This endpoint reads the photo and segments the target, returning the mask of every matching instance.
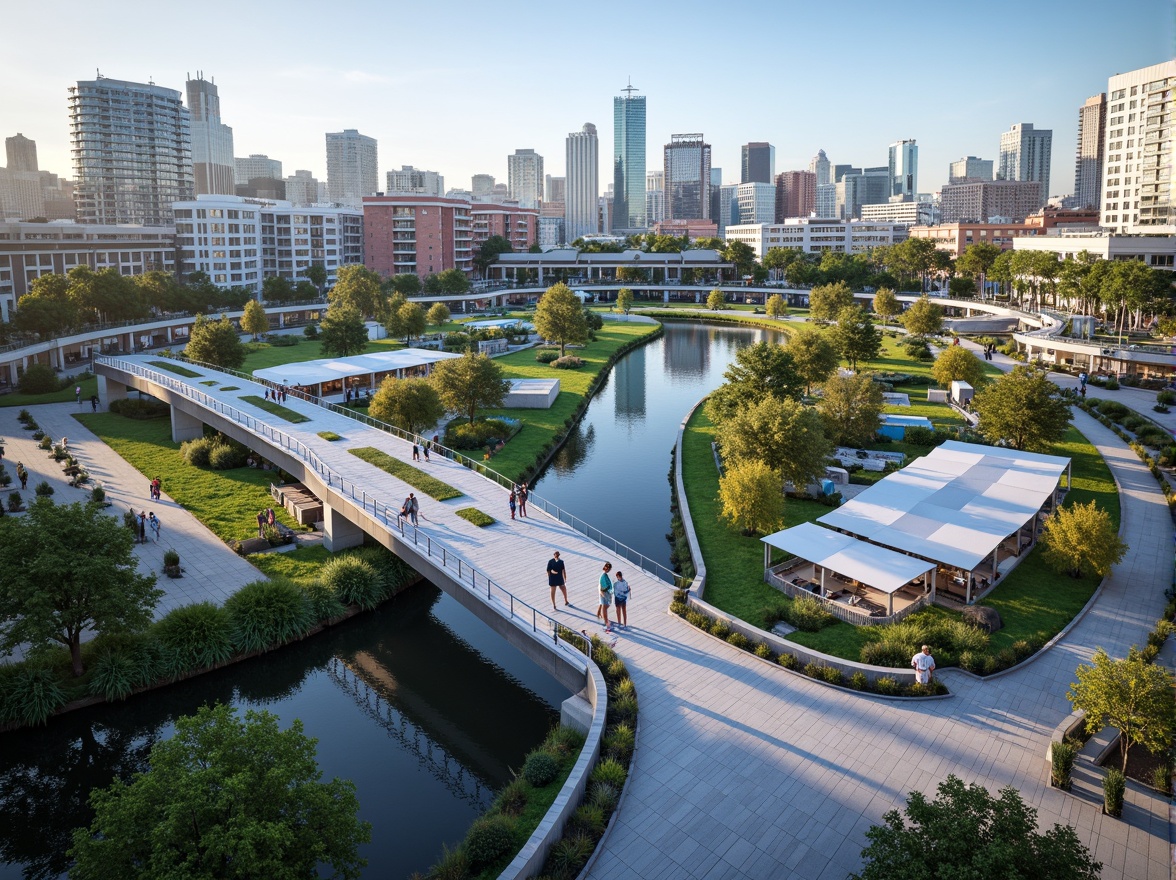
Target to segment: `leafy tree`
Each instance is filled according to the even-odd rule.
[[[868,376],[858,374],[853,376],[834,375],[824,383],[818,408],[824,421],[826,433],[837,445],[860,447],[868,443],[874,436],[880,424],[880,417],[884,404],[880,387]]]
[[[1092,501],[1087,504],[1076,504],[1060,508],[1045,523],[1042,542],[1045,549],[1044,560],[1057,571],[1065,571],[1075,578],[1080,578],[1089,570],[1101,578],[1109,574],[1113,566],[1121,560],[1129,546],[1118,537],[1118,532],[1108,513]]]
[[[385,283],[390,290],[400,294],[405,297],[416,296],[420,294],[422,290],[422,284],[419,276],[414,273],[403,273],[394,275]]]
[[[69,296],[69,281],[64,275],[46,274],[33,281],[28,292],[18,299],[16,314],[11,318],[17,330],[28,333],[36,333],[44,336],[55,335],[77,323],[79,318],[77,305]]]
[[[450,321],[451,313],[449,308],[445,303],[437,302],[430,307],[426,315],[427,324],[431,326],[439,327]]]
[[[419,336],[424,333],[427,326],[427,320],[424,310],[419,303],[405,303],[398,308],[397,316],[407,342],[414,336]]]
[[[328,273],[326,269],[323,265],[315,263],[307,267],[304,271],[305,278],[311,282],[316,288],[320,294],[325,286],[328,278]]]
[[[252,334],[255,339],[269,331],[269,322],[262,304],[253,298],[246,305],[241,321],[241,329],[245,332]]]
[[[243,364],[246,353],[237,329],[225,315],[215,322],[203,315],[197,315],[184,352],[189,359],[229,369],[237,369]]]
[[[695,239],[689,243],[689,249],[708,249],[717,251],[721,254],[724,250],[725,244],[721,238],[715,237],[707,237],[703,236]]]
[[[277,715],[250,710],[241,721],[233,708],[220,704],[177,719],[175,735],[152,746],[147,771],[135,775],[128,784],[117,778],[108,788],[92,790],[93,824],[74,831],[70,877],[79,880],[142,880],[159,877],[288,878],[317,876],[320,863],[329,864],[335,877],[358,879],[367,861],[358,855],[359,845],[370,841],[371,824],[359,821],[354,783],[336,778],[324,783],[316,759],[316,740],[305,735],[301,721],[295,718],[288,730],[279,730]]]
[[[752,405],[769,396],[782,400],[799,398],[803,388],[803,380],[796,368],[791,356],[782,346],[766,341],[761,341],[740,349],[736,354],[735,360],[724,373],[725,382],[707,400],[706,411],[713,422],[720,423],[739,409]]]
[[[762,259],[763,266],[768,269],[775,272],[783,272],[797,259],[801,252],[794,249],[778,247],[774,247],[769,249]]]
[[[384,379],[371,401],[368,412],[371,417],[399,427],[414,434],[422,431],[437,423],[446,413],[436,388],[425,378],[399,379],[390,376]]]
[[[738,278],[751,274],[757,265],[756,255],[753,248],[745,242],[733,240],[727,242],[722,251],[723,260],[734,264],[735,271]]]
[[[762,461],[746,459],[735,462],[726,468],[719,482],[719,497],[722,507],[722,515],[746,535],[753,535],[757,532],[770,533],[778,529],[783,520],[785,503],[781,485],[781,476]]]
[[[902,317],[902,322],[909,334],[916,336],[931,336],[939,334],[942,330],[943,322],[943,308],[924,295],[910,305]]]
[[[262,296],[266,301],[275,302],[286,302],[291,299],[294,288],[289,280],[281,276],[274,275],[265,278],[262,283]]]
[[[854,304],[853,294],[849,287],[843,282],[817,286],[811,290],[809,298],[810,310],[810,317],[813,321],[822,322],[830,322],[836,320],[843,309]]]
[[[965,299],[974,297],[976,294],[976,283],[974,279],[970,277],[954,277],[949,280],[948,287],[949,293],[951,297]]]
[[[820,271],[808,255],[803,254],[786,266],[784,272],[787,283],[797,287],[801,287],[817,283],[820,279]]]
[[[308,280],[300,280],[296,284],[292,293],[290,296],[290,300],[295,303],[306,303],[321,299],[321,293],[314,283]]]
[[[893,290],[886,288],[880,288],[875,294],[872,304],[874,312],[883,318],[884,325],[888,324],[889,319],[902,313],[902,307]]]
[[[830,335],[810,325],[801,325],[791,332],[788,341],[784,347],[792,359],[794,369],[804,383],[805,395],[809,395],[813,386],[822,383],[835,373],[840,363],[842,354]]]
[[[783,297],[779,294],[774,294],[766,301],[765,308],[766,314],[773,319],[778,319],[788,314],[787,306]]]
[[[180,287],[174,276],[170,273],[158,270],[151,270],[140,275],[134,276],[132,282],[138,290],[139,297],[146,306],[161,311],[171,311],[178,310],[180,298]]]
[[[710,310],[723,310],[727,309],[724,291],[716,288],[709,293],[707,300],[707,305]]]
[[[1067,697],[1076,710],[1084,710],[1086,717],[1086,728],[1089,733],[1096,733],[1106,724],[1117,728],[1122,736],[1122,771],[1126,772],[1129,748],[1140,743],[1152,754],[1163,754],[1170,748],[1176,723],[1172,698],[1173,678],[1165,669],[1146,660],[1134,646],[1124,660],[1112,660],[1101,647],[1095,650],[1091,664],[1080,665],[1076,671],[1078,681],[1071,684]]]
[[[369,333],[363,318],[358,309],[351,305],[334,303],[328,309],[320,323],[321,350],[323,355],[329,357],[346,357],[362,353],[366,348],[369,341]]]
[[[1049,380],[1045,371],[1034,367],[1019,365],[976,394],[973,404],[979,416],[979,431],[991,442],[1006,442],[1018,450],[1043,451],[1063,438],[1071,417],[1071,408],[1056,385]]]
[[[983,291],[985,281],[994,263],[1002,251],[999,246],[988,242],[976,242],[968,246],[956,261],[957,270],[968,275],[980,278],[981,291]]]
[[[541,337],[557,342],[560,346],[561,357],[565,354],[566,344],[571,343],[582,343],[588,339],[588,327],[585,320],[582,304],[566,284],[560,282],[547,289],[537,305],[534,320],[535,328]]]
[[[151,623],[153,609],[163,592],[155,588],[155,575],[140,575],[132,550],[133,538],[130,531],[95,504],[56,505],[47,498],[36,498],[25,516],[0,518],[0,645],[0,651],[10,652],[23,642],[38,647],[57,641],[70,650],[73,675],[82,676],[81,635],[89,629],[105,634],[140,629]]]
[[[622,310],[623,313],[627,315],[633,306],[634,296],[632,291],[628,288],[622,288],[617,292],[616,303],[616,307]]]
[[[423,293],[431,295],[459,295],[468,291],[470,286],[469,281],[463,271],[456,269],[448,269],[429,276],[425,279],[423,286]]]
[[[843,357],[848,361],[851,369],[856,370],[859,360],[869,361],[877,357],[882,345],[881,334],[870,319],[865,309],[859,305],[852,305],[842,309],[838,316],[837,324],[832,331],[832,336]]]
[[[621,266],[616,271],[616,279],[621,282],[642,282],[648,280],[647,272],[644,268],[633,266]]]
[[[356,310],[361,317],[382,316],[386,308],[386,298],[381,288],[378,274],[357,263],[339,267],[336,283],[328,295],[330,305],[350,306]]]
[[[759,460],[799,491],[825,474],[826,460],[832,448],[826,436],[821,418],[817,411],[795,400],[766,397],[754,405],[738,410],[719,425],[718,438],[725,463],[732,463]]]
[[[131,279],[123,276],[117,269],[107,268],[95,272],[86,265],[73,267],[68,274],[68,295],[82,314],[100,321],[128,320],[145,316],[146,309],[138,288]]]
[[[932,375],[937,384],[944,387],[949,387],[953,381],[965,381],[977,389],[988,380],[983,362],[972,352],[962,346],[953,345],[943,349],[933,364]]]
[[[920,277],[920,290],[926,290],[926,281],[928,273],[938,264],[940,253],[932,239],[909,238],[904,241],[890,247],[888,254],[888,265],[899,274],[909,278]]]
[[[994,798],[981,784],[968,785],[952,774],[938,786],[936,799],[930,802],[921,791],[910,792],[904,816],[895,809],[883,816],[883,824],[871,827],[865,834],[871,843],[861,852],[868,865],[852,880],[963,880],[967,878],[1005,878],[1015,880],[1098,880],[1102,866],[1079,840],[1073,828],[1057,824],[1043,834],[1037,834],[1037,810],[1025,805],[1017,790],[1008,785]]]
[[[501,366],[486,355],[467,351],[462,357],[434,363],[430,380],[437,391],[446,410],[466,414],[472,424],[479,409],[500,407],[510,387],[510,383],[504,378]]]
[[[483,278],[491,265],[496,262],[500,254],[513,252],[513,246],[507,238],[499,235],[495,235],[487,238],[480,246],[473,259],[474,267]]]
[[[406,329],[402,320],[400,310],[408,302],[405,296],[398,292],[394,292],[388,297],[384,313],[383,324],[389,337],[396,338],[406,335]]]

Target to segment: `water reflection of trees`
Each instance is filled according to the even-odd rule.
[[[551,465],[558,474],[565,475],[574,472],[578,466],[582,464],[591,452],[596,441],[595,426],[591,424],[585,429],[582,421],[569,434],[564,444],[552,459]]]

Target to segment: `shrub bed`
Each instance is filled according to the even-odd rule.
[[[451,421],[445,430],[444,445],[452,449],[478,449],[487,445],[487,441],[493,438],[505,441],[513,432],[512,426],[502,419],[485,419],[472,422],[461,422]]]
[[[293,424],[308,422],[310,418],[276,402],[254,395],[242,395],[240,399]]]
[[[153,419],[167,417],[170,413],[169,405],[158,401],[143,399],[122,398],[110,401],[109,411],[132,419]]]
[[[147,362],[149,366],[187,378],[197,378],[203,374],[190,369],[172,361],[164,360],[153,360]]]

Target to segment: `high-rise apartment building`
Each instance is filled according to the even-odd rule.
[[[80,81],[69,90],[71,141],[75,179],[75,201],[80,222],[161,226],[173,223],[172,203],[193,197],[190,120],[179,91],[154,85],[101,78],[91,81]]]
[[[815,174],[817,187],[836,182],[832,177],[831,164],[825,152],[822,148],[810,162],[809,171]]]
[[[1011,126],[1010,130],[1001,134],[999,160],[997,177],[1004,180],[1017,181],[1038,181],[1041,185],[1041,201],[1038,206],[1044,205],[1049,197],[1052,130],[1035,129],[1032,123],[1018,123]]]
[[[296,170],[294,176],[285,178],[285,189],[286,199],[296,206],[305,206],[314,204],[320,201],[319,196],[319,189],[320,183],[313,175],[310,170]]]
[[[630,83],[623,91],[625,95],[614,97],[614,142],[612,232],[640,231],[647,227],[645,188],[646,182],[646,97],[632,94],[637,90]]]
[[[776,188],[772,183],[752,182],[739,184],[736,190],[736,200],[738,205],[739,219],[739,224],[748,224],[771,223],[775,222],[776,208]]]
[[[1101,191],[1106,129],[1106,92],[1087,99],[1079,111],[1079,118],[1075,168],[1074,203],[1076,207],[1098,207],[1101,203]]]
[[[418,169],[411,166],[402,166],[400,170],[386,172],[386,192],[399,192],[422,193],[434,195],[445,195],[444,178],[437,172]]]
[[[261,178],[277,180],[282,178],[282,164],[280,160],[274,160],[263,154],[252,154],[247,157],[234,157],[235,183],[240,185],[247,184],[250,180]]]
[[[780,223],[789,218],[810,216],[815,211],[817,183],[817,175],[811,171],[786,171],[776,176],[776,210],[774,222]]]
[[[671,134],[671,142],[664,147],[664,167],[666,220],[710,219],[711,197],[711,146],[705,142],[702,133]]]
[[[508,182],[510,199],[518,202],[519,206],[525,208],[536,209],[543,198],[544,173],[543,158],[533,149],[516,149],[515,153],[507,157],[508,171]]]
[[[814,213],[816,217],[830,219],[837,217],[837,184],[833,183],[819,184],[816,188],[816,195]]]
[[[198,72],[197,78],[186,81],[187,104],[191,119],[192,157],[195,194],[234,194],[236,185],[232,129],[221,122],[218,88],[214,83],[203,78],[202,73]]]
[[[650,227],[664,219],[665,204],[664,199],[664,169],[646,171],[646,220]]]
[[[545,185],[544,202],[566,202],[566,177],[562,176],[555,176],[548,174],[545,178]]]
[[[455,268],[468,274],[472,271],[473,247],[471,203],[464,199],[400,193],[364,197],[363,202],[364,234],[364,260],[367,267],[386,277],[404,273],[414,273],[422,277]]]
[[[38,171],[38,164],[36,142],[19,133],[5,139],[7,171],[32,172]]]
[[[749,142],[741,147],[741,183],[750,183],[755,182],[772,184],[775,176],[775,148],[768,142]]]
[[[357,130],[349,129],[339,132],[326,134],[327,174],[328,191],[332,202],[353,207],[361,207],[363,198],[378,191],[378,152],[376,139],[360,134]]]
[[[889,145],[889,159],[888,170],[890,182],[889,187],[889,197],[898,197],[904,200],[912,200],[917,192],[918,158],[918,148],[915,139],[904,139]]]
[[[993,180],[993,161],[971,156],[968,156],[949,163],[949,184],[965,180]]]
[[[942,223],[971,222],[1020,222],[1040,208],[1040,183],[1036,181],[982,180],[966,180],[943,186],[939,192]]]
[[[580,131],[569,133],[566,139],[566,202],[564,231],[566,240],[571,243],[582,236],[597,233],[599,226],[599,159],[597,129],[593,123],[585,123]]]
[[[483,197],[491,195],[495,186],[495,179],[493,175],[485,174],[474,174],[471,180],[471,192],[474,197]]]
[[[1176,163],[1176,140],[1173,136],[1173,121],[1176,117],[1176,59],[1110,77],[1107,90],[1105,154],[1102,190],[1101,225],[1116,232],[1140,234],[1176,234],[1176,193],[1174,189],[1173,168]]]

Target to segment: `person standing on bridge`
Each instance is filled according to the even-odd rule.
[[[528,483],[524,482],[518,488],[517,494],[519,509],[519,516],[524,518],[527,516],[526,505],[529,494],[527,484]]]
[[[613,593],[615,604],[615,614],[617,627],[627,629],[627,601],[631,592],[629,583],[624,578],[622,572],[618,571],[613,586]]]
[[[555,596],[557,588],[562,592],[565,606],[571,606],[566,589],[566,567],[560,556],[559,551],[553,551],[553,558],[547,563],[547,573],[549,582],[551,603],[554,610],[558,610],[555,600]],[[512,492],[511,500],[512,518],[514,510],[514,493]]]
[[[597,614],[598,618],[603,620],[606,633],[611,633],[612,629],[608,614],[608,609],[612,601],[613,591],[612,580],[610,576],[611,563],[605,562],[599,580],[599,604]]]

